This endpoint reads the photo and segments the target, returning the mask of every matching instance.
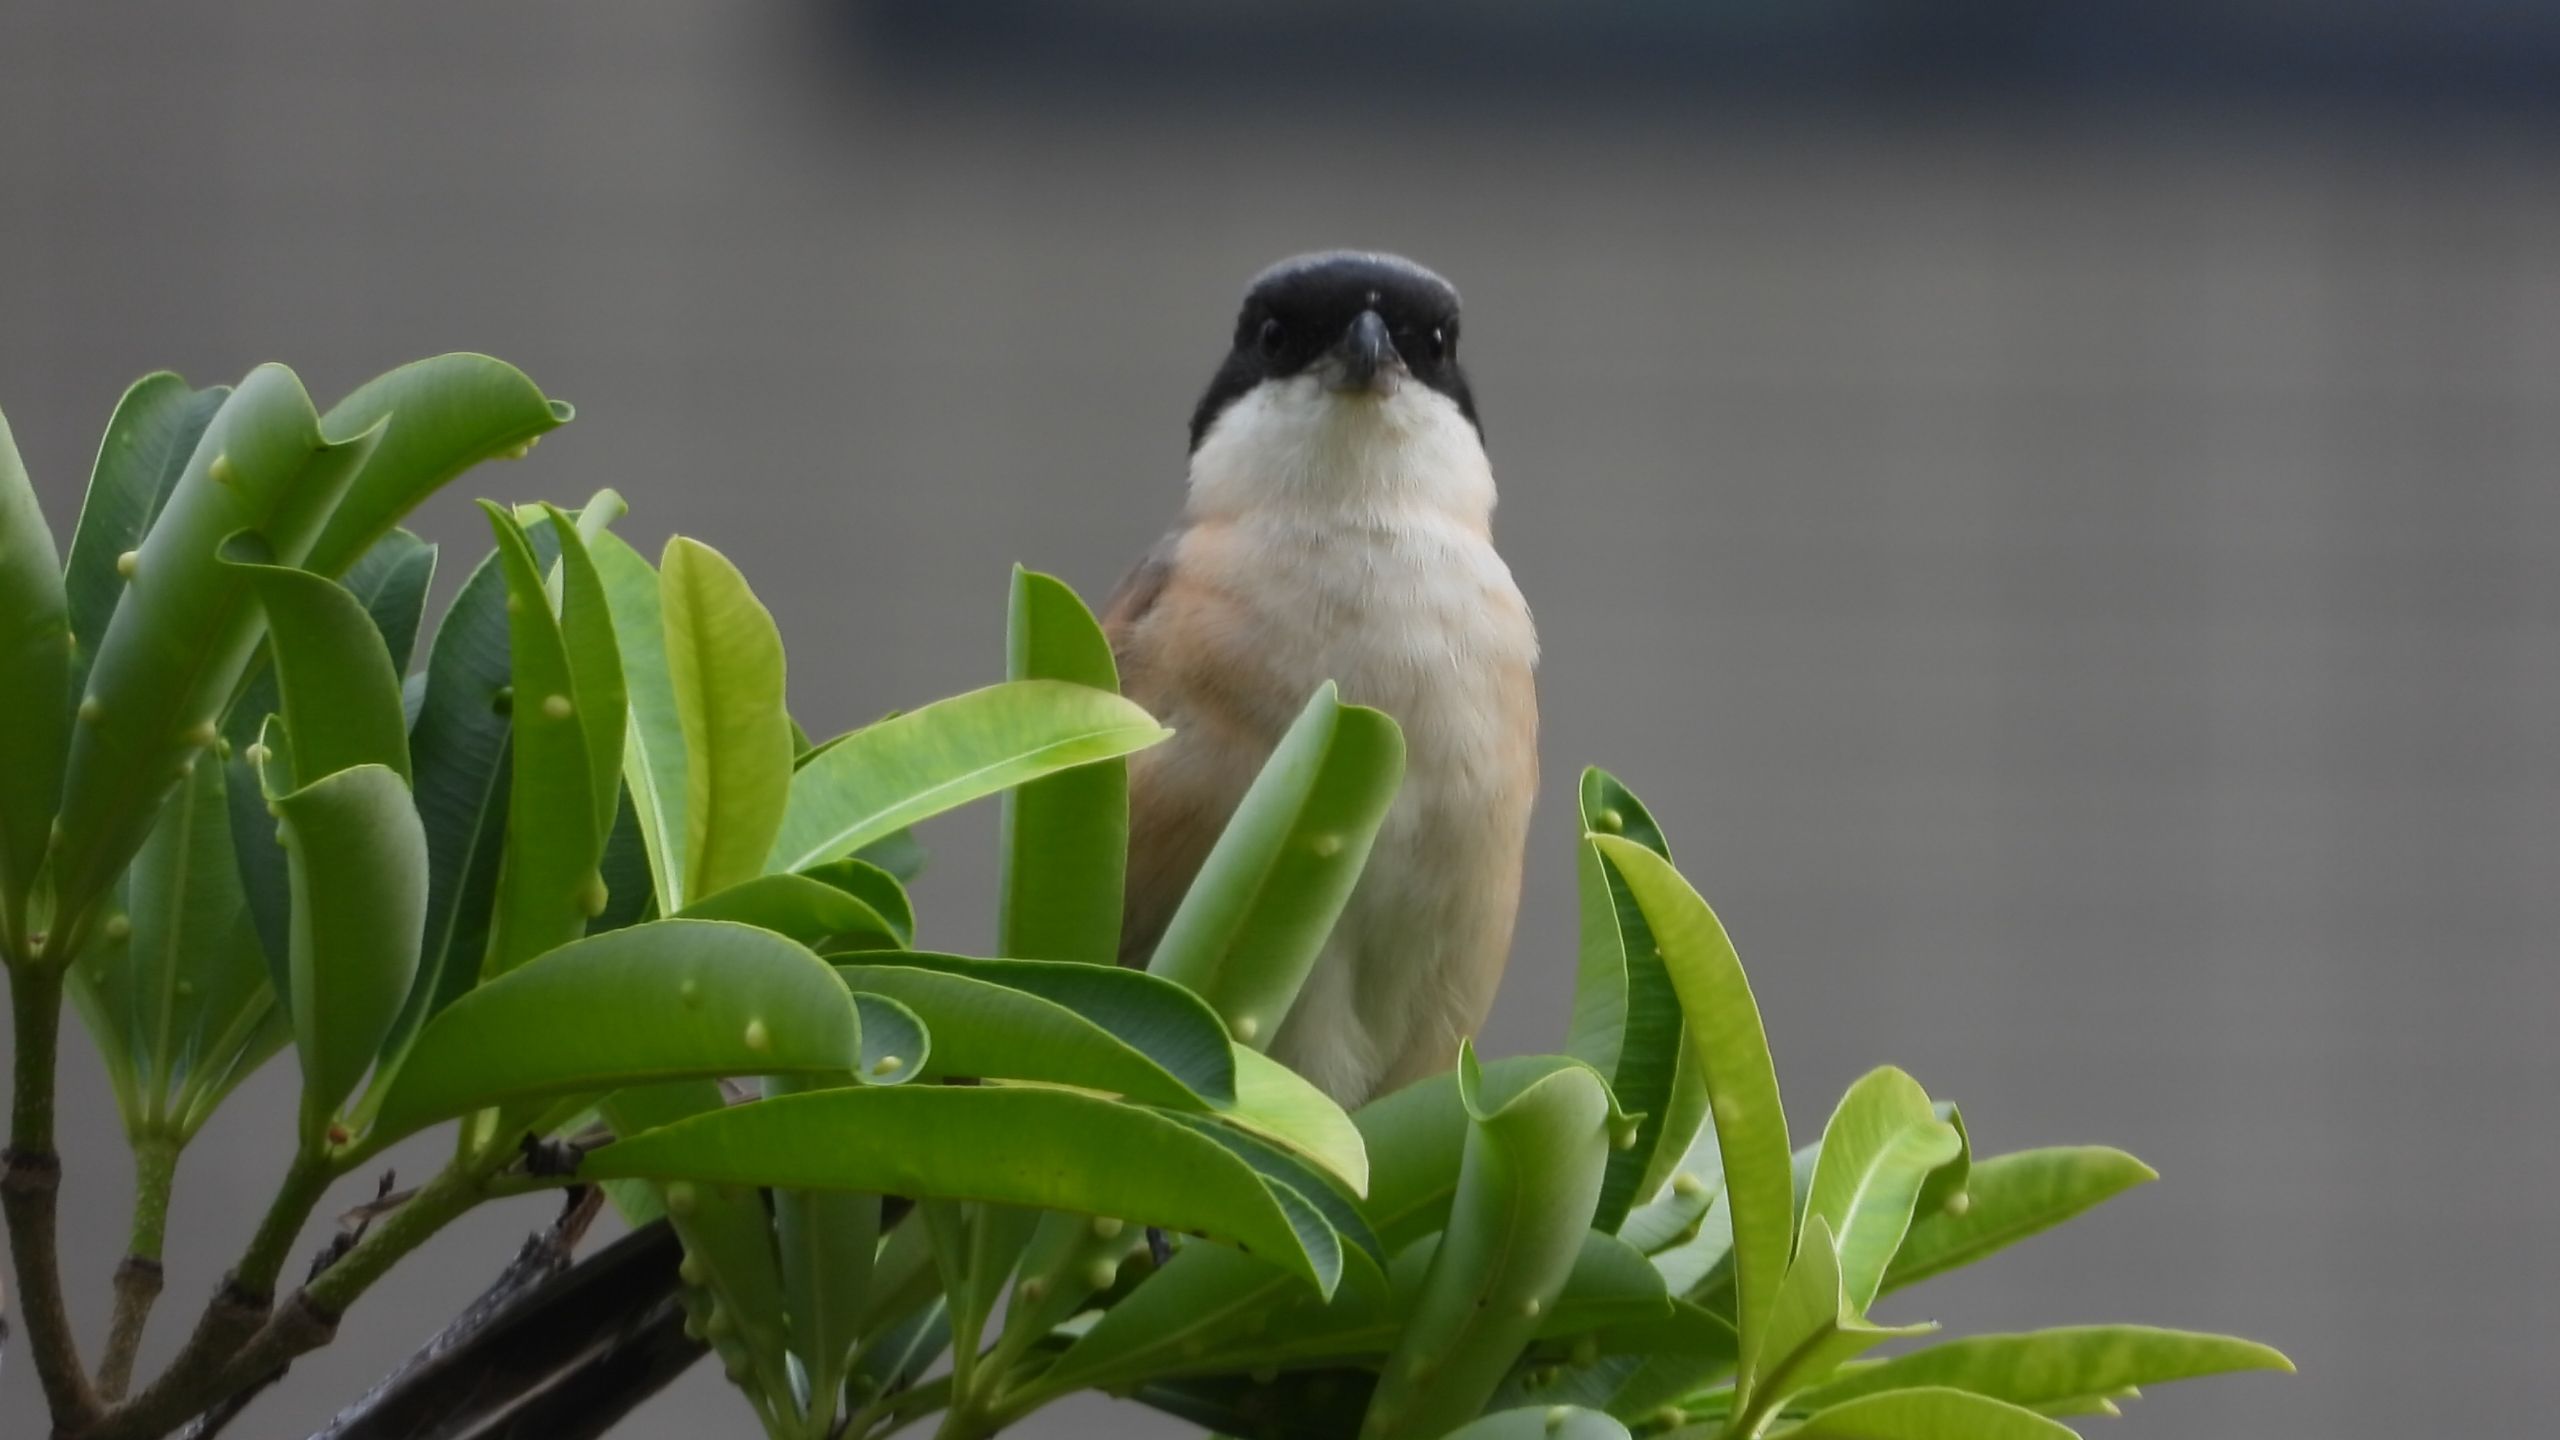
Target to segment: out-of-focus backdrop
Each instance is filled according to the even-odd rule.
[[[830,730],[997,677],[1006,567],[1024,560],[1099,595],[1179,504],[1184,423],[1247,275],[1285,252],[1347,243],[1407,250],[1456,278],[1503,500],[1498,531],[1543,628],[1546,786],[1514,968],[1485,1044],[1502,1053],[1561,1042],[1573,940],[1569,794],[1579,765],[1605,761],[1642,790],[1751,963],[1800,1128],[1865,1067],[1890,1059],[1966,1105],[1980,1146],[2107,1140],[2155,1162],[2166,1180],[1926,1297],[1953,1327],[2130,1319],[2238,1331],[2284,1345],[2305,1371],[2159,1392],[2102,1434],[2343,1439],[2544,1434],[2560,1327],[2560,1048],[2560,12],[2520,5],[1493,5],[1209,7],[1103,0],[1066,6],[13,4],[0,14],[0,397],[57,525],[68,530],[97,431],[126,380],[160,366],[206,384],[282,358],[326,399],[391,363],[453,347],[509,357],[582,413],[524,464],[480,470],[419,520],[458,555],[486,545],[466,498],[626,493],[643,546],[681,529],[740,559],[786,631],[800,715]],[[233,1433],[299,1437],[459,1305],[546,1212],[533,1201],[479,1216],[379,1291]],[[282,1163],[289,1060],[233,1102],[189,1158],[155,1354],[166,1353]],[[93,1352],[128,1183],[103,1084],[85,1051],[71,1060],[69,1237]],[[964,950],[989,938],[992,811],[938,825],[924,900],[933,939]],[[636,1438],[753,1433],[708,1366],[625,1427]],[[1098,1401],[1042,1418],[1039,1435],[1172,1436],[1171,1422]],[[0,1375],[0,1435],[39,1431],[32,1377],[16,1355]]]

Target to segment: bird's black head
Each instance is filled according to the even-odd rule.
[[[1263,272],[1252,282],[1238,316],[1231,350],[1196,407],[1190,426],[1190,446],[1196,451],[1213,423],[1229,406],[1265,381],[1311,374],[1336,393],[1380,393],[1409,378],[1449,397],[1470,423],[1480,429],[1466,377],[1458,361],[1460,302],[1457,289],[1439,275],[1403,257],[1376,252],[1334,251],[1286,259]]]

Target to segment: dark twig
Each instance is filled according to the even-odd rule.
[[[7,1151],[0,1153],[0,1212],[4,1212],[30,1352],[56,1428],[76,1430],[96,1420],[101,1404],[80,1360],[63,1293],[57,1246],[57,1209],[62,1170],[54,1142],[54,1091],[62,994],[61,970],[39,962],[15,965],[11,976],[15,1047],[11,1125]]]
[[[667,1383],[705,1351],[683,1335],[681,1309],[674,1304],[679,1245],[664,1222],[644,1227],[572,1266],[569,1252],[600,1204],[601,1192],[581,1187],[570,1210],[548,1231],[531,1239],[490,1290],[370,1393],[342,1412],[312,1440],[459,1440],[463,1437],[576,1435],[584,1412],[595,1411],[608,1424]],[[527,1416],[547,1416],[554,1429],[532,1428]],[[552,1398],[572,1394],[583,1397],[574,1408]]]

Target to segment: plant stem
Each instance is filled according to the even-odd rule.
[[[243,1256],[231,1273],[228,1286],[241,1296],[257,1303],[272,1302],[277,1281],[300,1233],[336,1174],[326,1154],[307,1149],[296,1156]]]
[[[92,1422],[101,1404],[81,1363],[64,1300],[57,1250],[57,1208],[62,1169],[54,1138],[55,1087],[64,965],[56,959],[28,956],[11,969],[15,1053],[10,1137],[5,1157],[0,1157],[0,1211],[4,1211],[31,1353],[56,1429],[73,1430]]]
[[[167,1135],[148,1135],[134,1141],[136,1191],[128,1250],[114,1276],[115,1306],[106,1349],[98,1374],[100,1398],[110,1403],[122,1398],[129,1384],[132,1368],[153,1306],[164,1285],[162,1259],[167,1216],[179,1151],[178,1143]]]

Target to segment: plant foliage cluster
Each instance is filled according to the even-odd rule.
[[[2120,1325],[1974,1337],[1868,1358],[1873,1346],[1926,1331],[1870,1315],[1894,1291],[1995,1252],[2153,1177],[2129,1155],[2086,1147],[1975,1157],[1962,1116],[1890,1067],[1851,1086],[1814,1144],[1792,1143],[1756,1006],[1733,948],[1636,797],[1596,770],[1581,785],[1581,963],[1565,1053],[1479,1063],[1346,1113],[1264,1053],[1348,894],[1401,777],[1402,741],[1388,717],[1318,692],[1275,752],[1143,972],[1115,966],[1128,817],[1125,757],[1167,733],[1117,692],[1109,645],[1070,589],[1016,572],[1004,681],[811,744],[787,709],[784,643],[737,567],[681,536],[652,561],[614,532],[622,503],[484,508],[493,543],[431,635],[423,621],[437,551],[397,526],[414,505],[480,460],[521,455],[570,413],[500,362],[454,354],[391,371],[322,413],[281,366],[208,391],[153,375],[116,408],[65,560],[0,429],[0,939],[17,1027],[7,1213],[30,1354],[62,1437],[137,1440],[222,1412],[315,1345],[384,1271],[473,1205],[529,1191],[597,1186],[680,1239],[683,1313],[775,1440],[879,1436],[931,1419],[945,1436],[988,1435],[1080,1390],[1125,1394],[1236,1436],[1792,1436],[1800,1440],[2038,1440],[2165,1379],[2285,1363],[2241,1340]],[[295,1158],[217,1295],[163,1374],[134,1385],[183,1150],[242,1078],[289,1048],[302,1074]],[[67,1000],[105,1057],[140,1183],[113,1331],[94,1369],[68,1330],[53,1232],[61,1175],[52,1104],[58,1018]],[[916,821],[1001,794],[1006,833],[997,956],[925,948],[907,894]],[[382,1197],[298,1289],[281,1290],[289,1247],[331,1188],[407,1136],[450,1125],[451,1157],[416,1188]]]

